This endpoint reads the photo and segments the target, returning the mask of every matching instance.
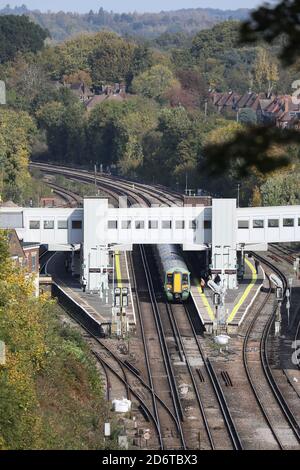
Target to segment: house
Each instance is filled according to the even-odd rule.
[[[70,89],[75,96],[81,101],[84,102],[91,98],[93,96],[93,92],[91,90],[88,86],[86,86],[84,82],[77,82],[79,83],[66,84],[65,86]]]
[[[12,229],[7,230],[8,244],[9,253],[10,257],[17,266],[25,270],[25,274],[27,278],[32,278],[35,289],[35,296],[38,297],[39,293],[39,250],[40,246],[39,243],[25,243],[19,240],[16,230]]]
[[[16,230],[12,229],[11,229],[7,231],[8,249],[11,260],[20,268],[24,268],[26,263],[26,259],[24,251],[23,251],[21,243],[16,232]]]
[[[295,103],[292,96],[288,95],[276,95],[267,96],[263,93],[256,94],[250,90],[242,96],[232,92],[220,93],[210,92],[210,98],[212,102],[216,107],[219,113],[225,112],[230,110],[237,112],[242,109],[249,108],[253,110],[256,114],[258,122],[270,125],[271,124],[283,129],[286,128],[292,128],[299,129],[299,126],[297,118],[300,112],[300,104]]]
[[[112,101],[121,102],[128,100],[131,96],[130,94],[126,93],[126,89],[125,85],[114,84],[114,87],[108,85],[102,88],[101,93],[93,96],[85,102],[86,110],[90,111],[96,106],[108,101]]]

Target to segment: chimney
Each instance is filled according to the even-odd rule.
[[[290,97],[286,96],[284,98],[284,111],[286,114],[289,110],[289,98]]]

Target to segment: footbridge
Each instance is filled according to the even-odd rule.
[[[20,239],[26,242],[37,242],[47,246],[50,251],[77,251],[81,246],[81,273],[88,281],[89,290],[96,290],[103,275],[107,275],[109,264],[109,251],[131,250],[133,244],[148,244],[173,243],[182,245],[184,251],[209,251],[211,258],[211,272],[220,274],[227,288],[231,289],[237,287],[237,270],[241,267],[244,250],[265,250],[268,243],[283,242],[300,242],[300,206],[259,207],[237,208],[236,199],[212,199],[212,205],[191,207],[167,206],[139,207],[135,206],[114,208],[110,207],[107,199],[96,197],[86,197],[82,208],[69,209],[61,208],[6,208],[0,207],[0,228],[16,230]]]

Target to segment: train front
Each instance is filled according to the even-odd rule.
[[[166,282],[165,289],[168,301],[173,301],[178,302],[187,300],[190,292],[190,276],[189,272],[181,270],[176,270],[167,273],[166,278]]]

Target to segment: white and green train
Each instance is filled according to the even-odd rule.
[[[190,273],[182,257],[181,251],[178,245],[161,244],[156,246],[155,253],[156,251],[156,257],[162,280],[164,284],[164,288],[168,301],[185,301],[189,297],[190,291]]]

